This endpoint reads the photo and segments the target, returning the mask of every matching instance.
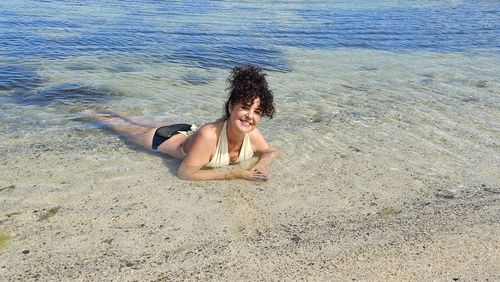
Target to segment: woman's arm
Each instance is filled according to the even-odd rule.
[[[178,177],[185,180],[221,180],[240,179],[244,179],[254,181],[266,181],[269,179],[269,175],[258,170],[253,170],[235,171],[227,170],[223,171],[215,170],[205,170],[198,166],[189,166],[182,162],[177,173]]]
[[[181,163],[177,174],[179,178],[186,180],[215,180],[234,179],[243,178],[242,173],[237,171],[224,171],[208,170],[204,170],[198,167],[193,167],[187,166],[183,163]]]
[[[242,171],[224,170],[226,171],[207,169],[202,168],[209,162],[212,152],[211,148],[215,148],[217,144],[217,139],[216,128],[212,125],[205,125],[197,131],[196,136],[192,136],[194,139],[188,151],[177,172],[178,177],[185,180],[218,180],[241,179],[245,179],[255,181],[266,181],[268,176],[259,171]]]
[[[248,170],[253,171],[257,171],[267,175],[268,178],[270,178],[270,174],[268,172],[268,167],[272,162],[274,160],[279,156],[279,150],[276,148],[268,145],[261,133],[256,129],[255,129],[250,136],[254,152],[258,155],[258,159],[256,163]]]
[[[268,180],[268,176],[259,171],[235,171],[227,170],[223,171],[215,170],[205,170],[198,167],[191,167],[181,164],[177,174],[181,179],[188,180],[220,180],[241,179],[245,179],[253,181],[264,181]]]
[[[269,146],[265,151],[257,153],[260,155],[258,156],[258,161],[252,166],[250,170],[256,170],[264,172],[264,171],[267,172],[267,168],[271,163],[274,160],[279,156],[279,152],[277,148]]]

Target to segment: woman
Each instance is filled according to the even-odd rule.
[[[240,67],[235,67],[228,78],[230,95],[225,105],[225,118],[204,125],[196,131],[195,126],[187,124],[176,124],[158,127],[157,125],[124,116],[113,112],[109,113],[98,113],[92,110],[86,110],[82,112],[87,118],[101,122],[109,128],[123,135],[129,140],[148,149],[155,150],[183,160],[177,174],[181,179],[194,180],[243,179],[254,181],[266,181],[270,179],[267,167],[277,156],[278,152],[276,148],[269,146],[262,135],[256,127],[264,116],[272,118],[275,112],[272,91],[268,89],[268,85],[263,72],[258,66],[247,65]],[[241,171],[229,170],[215,170],[206,168],[222,167],[249,159],[254,155],[258,155],[258,160],[250,169]]]

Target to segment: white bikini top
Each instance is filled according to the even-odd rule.
[[[228,145],[226,129],[226,125],[227,121],[225,121],[220,135],[218,141],[216,151],[213,157],[207,165],[204,166],[212,168],[226,166],[230,164],[230,160],[228,150]],[[249,135],[245,134],[242,146],[240,150],[238,158],[234,163],[238,163],[248,159],[252,158],[253,154],[252,146],[251,145]]]

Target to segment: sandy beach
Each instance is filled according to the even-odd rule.
[[[500,106],[498,1],[168,1],[31,1],[3,0],[0,9],[0,281],[500,281]],[[221,118],[229,72],[236,64],[259,64],[265,71],[276,102],[277,116],[258,125],[267,142],[280,149],[280,157],[270,165],[271,181],[259,184],[242,180],[189,182],[175,176],[180,161],[132,146],[100,125],[83,120],[78,113],[86,108],[107,109],[137,115],[156,122],[191,123],[198,125]]]
[[[477,134],[463,134],[450,122],[443,124],[438,115],[424,123],[421,116],[407,113],[403,107],[397,116],[388,114],[371,119],[342,110],[318,113],[312,116],[281,117],[262,123],[261,129],[273,144],[281,148],[281,156],[271,167],[273,178],[270,182],[258,184],[245,181],[191,182],[179,180],[175,175],[177,161],[127,145],[112,133],[98,128],[46,129],[43,133],[8,130],[0,137],[2,146],[0,188],[0,275],[4,281],[59,280],[163,281],[204,280],[226,281],[285,280],[330,281],[360,280],[381,281],[393,280],[494,281],[500,278],[499,236],[500,232],[498,156],[498,129],[482,126],[487,120],[478,120],[469,129]],[[478,107],[493,106],[479,102],[468,106],[471,111]],[[472,123],[473,115],[462,118]],[[273,124],[282,131],[269,130]]]

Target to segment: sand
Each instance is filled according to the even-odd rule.
[[[477,144],[482,149],[454,154],[461,147],[445,141],[414,139],[419,127],[415,126],[389,134],[388,122],[372,121],[360,126],[354,120],[339,113],[328,119],[315,120],[316,129],[305,128],[296,135],[317,134],[318,141],[326,127],[332,128],[330,144],[308,141],[291,143],[269,131],[264,122],[261,128],[281,150],[281,157],[271,166],[272,180],[264,184],[242,181],[183,182],[174,175],[179,162],[126,144],[114,135],[101,129],[90,128],[61,131],[54,128],[52,134],[26,134],[16,139],[13,134],[2,137],[2,168],[0,184],[0,275],[4,281],[55,280],[177,281],[184,280],[247,281],[306,280],[312,281],[343,280],[419,280],[494,281],[500,279],[500,225],[498,160],[498,145]],[[369,136],[376,144],[354,136]],[[403,121],[396,120],[391,122],[395,127]],[[267,123],[284,122],[279,119]]]
[[[71,118],[66,108],[6,107],[0,135],[0,281],[85,281],[105,280],[120,281],[167,281],[200,280],[229,281],[282,280],[335,281],[355,280],[386,281],[415,280],[500,281],[500,175],[498,85],[491,56],[463,54],[413,54],[349,50],[330,52],[291,50],[293,72],[270,74],[269,79],[275,90],[278,112],[276,119],[262,122],[259,127],[270,143],[280,149],[281,155],[270,167],[272,178],[270,182],[224,181],[188,182],[175,177],[178,161],[131,146],[110,132]],[[211,84],[179,87],[180,94],[194,93],[189,103],[177,104],[152,100],[157,108],[148,108],[149,97],[120,100],[111,104],[117,110],[163,117],[179,117],[187,113],[187,123],[218,114],[225,82],[222,78]],[[337,71],[328,73],[333,61]]]

